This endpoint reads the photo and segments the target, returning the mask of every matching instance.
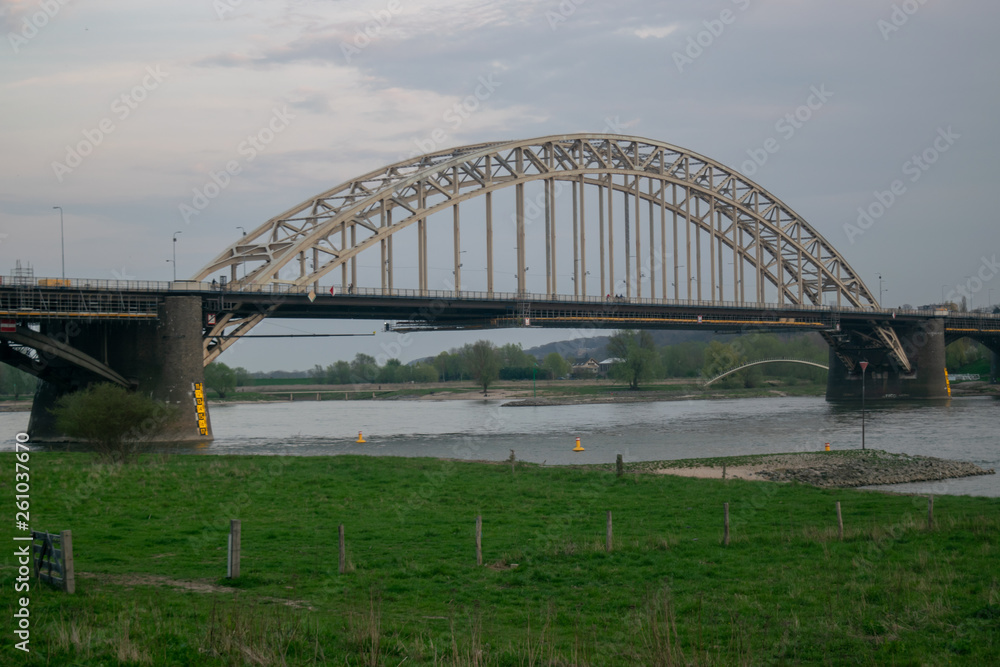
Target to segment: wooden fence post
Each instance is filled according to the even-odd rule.
[[[241,520],[231,520],[229,539],[227,578],[234,579],[240,577],[240,553],[241,531]]]
[[[836,510],[838,526],[838,530],[839,540],[843,542],[844,536],[844,532],[841,505],[840,501],[836,501]]]
[[[476,551],[476,558],[478,567],[482,565],[482,545],[481,541],[482,535],[482,520],[481,515],[476,517],[476,529],[475,533]]]
[[[345,537],[344,525],[341,523],[338,527],[339,541],[339,573],[344,574],[346,570],[346,560]]]
[[[613,548],[613,534],[612,517],[612,513],[609,509],[607,512],[606,539],[606,552],[610,553]]]
[[[622,477],[623,473],[623,458],[621,454],[617,454],[616,463],[616,477]]]
[[[727,501],[724,505],[724,530],[723,545],[728,546],[730,541],[729,530],[729,504]]]
[[[74,562],[72,546],[72,535],[71,530],[61,531],[61,545],[62,549],[64,590],[71,594],[75,592],[75,581]]]
[[[933,496],[928,496],[928,507],[927,530],[933,530]]]

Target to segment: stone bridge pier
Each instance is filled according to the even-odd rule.
[[[116,371],[130,384],[130,388],[174,408],[174,416],[153,439],[157,441],[186,442],[210,441],[213,433],[206,406],[202,412],[204,426],[200,426],[194,394],[195,387],[204,383],[201,298],[194,296],[167,296],[159,306],[157,319],[144,321],[110,320],[43,322],[41,332],[62,341]],[[102,380],[88,371],[60,362],[59,357],[51,357],[40,350],[44,363],[53,366],[36,392],[28,427],[32,440],[40,442],[58,442],[66,439],[56,426],[51,410],[61,396]]]
[[[827,401],[860,401],[862,397],[862,373],[859,365],[851,372],[837,354],[838,350],[855,361],[868,361],[869,365],[864,375],[865,400],[897,399],[945,399],[949,396],[946,374],[944,322],[940,319],[933,318],[911,325],[902,325],[894,327],[912,368],[912,372],[906,373],[886,350],[853,348],[846,345],[837,349],[832,345],[830,349],[827,394]]]

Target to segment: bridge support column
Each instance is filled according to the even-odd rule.
[[[193,384],[204,382],[202,334],[202,307],[200,298],[191,296],[167,296],[160,307],[157,320],[150,322],[126,322],[108,321],[86,322],[76,325],[67,343],[106,364],[130,381],[135,390],[175,408],[174,417],[154,439],[158,441],[210,441],[212,437],[211,423],[206,408],[207,436],[200,433],[193,396]],[[65,381],[59,384],[44,381],[37,390],[29,423],[29,433],[34,441],[62,441],[66,438],[57,428],[50,410],[63,395],[83,388],[96,381],[91,373],[67,367],[61,374]]]
[[[866,360],[870,363],[865,374],[865,395],[867,400],[894,399],[941,399],[949,397],[945,373],[945,344],[944,325],[942,319],[929,319],[916,326],[908,329],[896,328],[897,334],[913,368],[913,373],[904,373],[888,356],[884,351],[850,349],[841,351],[857,361]],[[827,400],[860,401],[862,392],[862,374],[858,367],[851,373],[831,346],[829,360]]]

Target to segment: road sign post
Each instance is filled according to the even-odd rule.
[[[868,365],[868,361],[861,361],[860,364],[862,371],[862,450],[865,451],[865,377],[866,369]]]

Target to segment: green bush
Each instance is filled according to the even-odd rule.
[[[174,409],[147,397],[111,383],[99,383],[60,398],[52,411],[56,418],[57,427],[68,436],[85,440],[93,444],[98,457],[103,463],[126,463],[134,460],[142,448],[144,442],[161,431],[174,415]]]

